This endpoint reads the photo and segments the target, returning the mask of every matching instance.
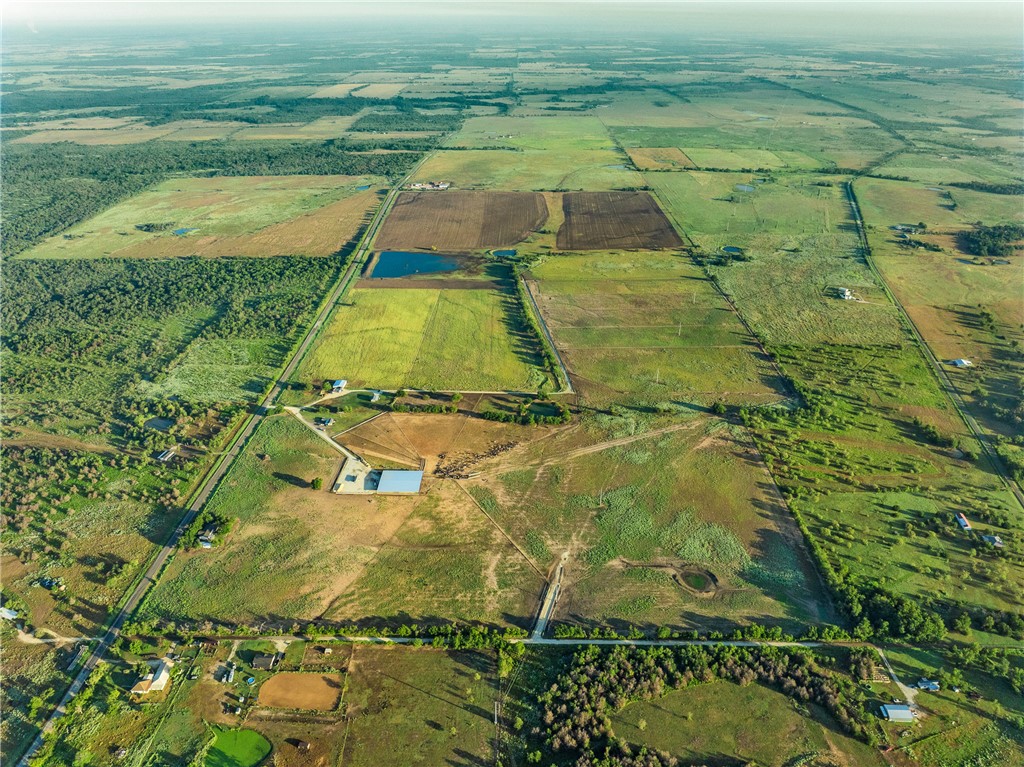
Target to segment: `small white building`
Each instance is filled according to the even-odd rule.
[[[10,620],[14,620],[18,618],[18,612],[10,608],[4,607],[0,607],[0,619]]]
[[[333,382],[332,387],[332,393],[342,393],[347,385],[347,380],[343,379],[338,379]]]
[[[959,368],[968,368],[973,366],[973,363],[969,360],[962,358],[953,360],[952,364]]]
[[[881,706],[882,717],[889,721],[896,722],[914,722],[914,714],[910,706],[902,704],[889,704]]]
[[[852,300],[854,297],[853,292],[848,288],[842,287],[837,289],[839,297],[845,300]]]

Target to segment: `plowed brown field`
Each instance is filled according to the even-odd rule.
[[[402,192],[388,217],[377,240],[377,246],[382,249],[399,249],[404,248],[460,251],[513,246],[523,240],[531,232],[541,227],[547,219],[547,209],[542,195],[535,193],[468,191]]]
[[[557,234],[557,247],[562,250],[597,250],[634,248],[651,249],[681,247],[682,241],[654,200],[647,192],[574,192],[563,195],[564,224]]]
[[[342,689],[341,675],[328,673],[324,674],[284,672],[274,675],[263,684],[259,691],[259,704],[275,708],[314,710],[331,710],[337,705]]]

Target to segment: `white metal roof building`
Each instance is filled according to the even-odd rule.
[[[377,493],[419,493],[423,476],[423,471],[399,470],[382,470],[377,489]]]
[[[881,710],[883,717],[889,721],[900,722],[914,722],[914,716],[913,711],[908,705],[900,704],[889,704],[881,706]]]

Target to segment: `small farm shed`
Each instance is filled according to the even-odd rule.
[[[332,387],[332,393],[340,393],[346,388],[347,384],[347,380],[343,379],[338,379],[333,382]]]
[[[982,540],[989,545],[995,548],[1003,548],[1004,544],[999,535],[982,535]]]
[[[967,519],[963,513],[957,513],[956,518],[957,523],[962,529],[967,530],[971,530],[972,528],[970,523]]]
[[[925,678],[921,678],[917,685],[919,689],[927,691],[936,692],[940,690],[940,685],[936,680],[932,680]]]
[[[969,360],[960,358],[953,360],[953,365],[959,368],[965,368],[972,367],[973,363]]]
[[[914,715],[910,706],[902,704],[889,704],[881,706],[882,717],[889,721],[898,722],[914,722]]]
[[[377,493],[419,493],[423,476],[423,471],[401,470],[383,470],[377,488]]]

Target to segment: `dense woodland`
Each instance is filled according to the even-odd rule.
[[[1024,239],[1024,225],[1016,224],[993,226],[978,226],[972,230],[961,232],[958,237],[960,246],[967,253],[978,256],[986,257],[1007,257],[1014,253],[1019,242]]]
[[[87,262],[10,261],[0,292],[3,346],[8,355],[2,379],[7,396],[52,393],[55,380],[65,388],[73,388],[75,378],[92,375],[92,365],[103,365],[108,386],[124,391],[132,382],[159,377],[190,339],[167,337],[160,324],[190,312],[205,319],[194,326],[195,338],[290,338],[317,306],[325,288],[341,266],[337,260],[283,257],[271,259],[100,260]]]

